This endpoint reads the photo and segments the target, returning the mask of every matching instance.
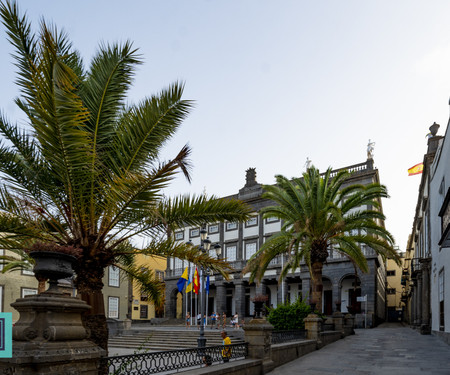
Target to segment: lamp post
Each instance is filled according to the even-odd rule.
[[[204,317],[206,314],[206,292],[205,288],[206,272],[210,271],[202,266],[200,267],[202,274],[202,281],[201,281],[203,288],[201,296],[200,307],[201,320],[200,321],[200,331],[198,339],[198,348],[206,348],[206,339],[204,335]],[[205,226],[200,231],[200,242],[199,251],[205,254],[209,252],[211,246],[211,242],[207,236],[207,232]],[[221,248],[219,244],[216,244],[214,247],[217,257],[219,258],[221,253]],[[187,245],[193,245],[190,240]]]

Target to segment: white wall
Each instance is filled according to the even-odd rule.
[[[430,190],[429,194],[430,214],[430,222],[431,254],[432,256],[430,280],[431,284],[431,297],[432,327],[432,331],[439,331],[439,310],[438,287],[438,276],[440,271],[444,268],[444,290],[445,332],[450,333],[450,248],[441,248],[438,244],[442,236],[441,229],[441,219],[438,215],[447,191],[450,186],[450,136],[448,133],[449,127],[447,127],[447,132],[440,149],[437,153],[431,168]],[[440,193],[439,191],[443,178],[445,182],[444,191]]]

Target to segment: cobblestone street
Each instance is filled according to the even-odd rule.
[[[414,375],[418,374],[441,375],[450,375],[450,347],[439,339],[431,335],[422,335],[408,327],[393,323],[388,323],[373,329],[357,329],[356,334],[333,343],[323,348],[277,368],[268,374],[273,375],[289,375],[294,374],[317,375],[343,374],[348,375]]]

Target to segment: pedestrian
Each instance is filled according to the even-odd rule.
[[[231,349],[230,344],[231,346],[231,340],[228,336],[226,331],[224,329],[221,333],[221,336],[223,340],[222,358],[224,362],[224,363],[229,362],[231,355]]]
[[[239,317],[237,312],[236,312],[233,318],[234,318],[234,327],[235,329],[239,329]]]
[[[186,327],[189,328],[190,326],[190,321],[191,315],[190,317],[190,312],[187,312],[186,317]]]
[[[201,314],[200,312],[197,316],[197,321],[198,329],[200,329],[201,321]]]
[[[226,318],[226,314],[227,313],[223,312],[222,317],[222,327],[225,331],[226,325],[226,320],[227,316]]]
[[[216,323],[216,314],[214,311],[211,316],[211,329],[213,329],[215,327]]]

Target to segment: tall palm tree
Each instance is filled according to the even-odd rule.
[[[28,119],[27,127],[21,130],[4,116],[0,115],[0,133],[7,142],[0,143],[0,234],[0,248],[15,250],[40,246],[72,246],[81,250],[81,256],[75,265],[75,284],[81,297],[94,307],[84,322],[93,332],[93,341],[107,349],[107,330],[102,293],[104,269],[113,264],[131,273],[156,303],[162,296],[160,284],[151,272],[143,272],[133,265],[133,257],[138,254],[172,256],[192,261],[226,275],[229,265],[175,243],[172,234],[177,227],[219,220],[246,220],[250,209],[238,200],[221,200],[202,196],[166,198],[162,191],[180,171],[189,180],[189,147],[185,145],[172,160],[163,163],[158,157],[161,149],[177,130],[192,108],[192,101],[182,100],[183,84],[177,82],[136,104],[129,104],[126,95],[132,83],[135,70],[142,61],[131,43],[101,45],[87,70],[78,52],[74,50],[65,33],[42,21],[38,33],[34,34],[25,14],[20,16],[16,2],[0,2],[0,13],[9,39],[15,50],[14,57],[18,75],[17,82],[21,94],[16,103]],[[130,245],[130,239],[135,235],[146,236],[149,242],[145,249],[137,250]]]
[[[298,268],[303,260],[310,269],[312,289],[311,301],[317,304],[319,310],[322,305],[322,271],[329,254],[327,249],[331,246],[346,256],[364,272],[368,272],[367,262],[360,245],[365,244],[384,257],[399,259],[393,247],[394,241],[393,237],[383,226],[384,216],[380,209],[381,199],[388,196],[386,188],[378,183],[363,185],[358,184],[343,186],[350,175],[347,171],[339,171],[333,178],[330,167],[322,176],[316,168],[310,167],[302,178],[289,179],[280,175],[276,176],[276,185],[265,185],[263,197],[274,202],[276,204],[262,209],[263,216],[280,218],[283,223],[281,231],[270,238],[251,259],[244,272],[251,272],[251,279],[261,280],[271,260],[280,254],[288,254],[288,260],[281,272],[280,281],[284,278],[289,271]]]

